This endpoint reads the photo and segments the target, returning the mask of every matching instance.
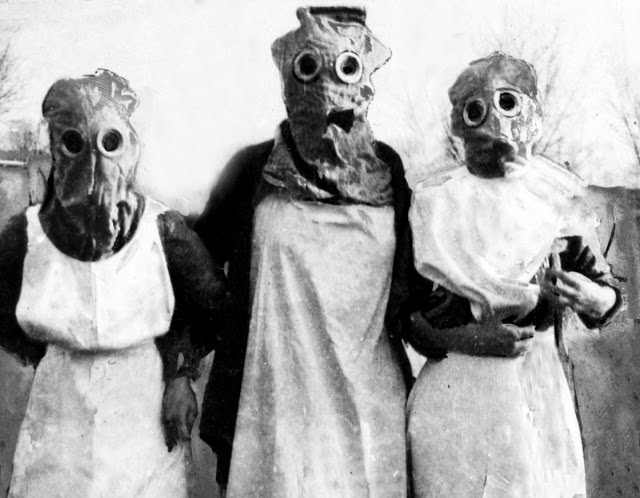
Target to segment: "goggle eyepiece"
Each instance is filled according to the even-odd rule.
[[[480,126],[486,117],[487,113],[487,109],[486,105],[482,99],[476,97],[468,100],[465,104],[463,110],[463,118],[466,125],[470,127],[476,127]]]

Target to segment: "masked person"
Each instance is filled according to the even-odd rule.
[[[187,439],[196,408],[194,395],[182,396],[183,404],[161,412],[165,379],[175,379],[173,386],[184,386],[192,372],[178,368],[178,353],[189,354],[194,350],[187,327],[210,329],[225,300],[222,276],[215,273],[207,252],[195,233],[188,229],[181,216],[135,190],[134,183],[140,148],[138,137],[128,120],[139,101],[126,80],[109,71],[100,69],[93,75],[57,81],[47,92],[42,108],[49,127],[52,167],[44,201],[11,220],[0,236],[0,344],[25,363],[37,366],[16,450],[10,497],[186,497],[185,446],[179,439]]]
[[[585,497],[585,476],[580,432],[572,400],[556,346],[561,344],[562,308],[572,308],[589,328],[603,325],[620,305],[620,293],[615,289],[607,269],[600,269],[594,250],[586,246],[584,236],[589,235],[579,201],[581,182],[577,176],[547,159],[531,153],[542,126],[542,111],[534,68],[526,62],[499,52],[469,64],[450,89],[452,131],[464,141],[466,167],[439,179],[429,180],[416,189],[410,210],[416,269],[433,286],[430,298],[419,304],[420,310],[412,315],[413,325],[409,339],[416,349],[433,358],[425,364],[410,394],[408,406],[408,433],[414,497]]]
[[[405,423],[404,418],[405,389],[397,331],[398,301],[405,291],[404,278],[412,260],[400,257],[407,246],[408,189],[400,159],[390,147],[375,140],[365,115],[374,93],[370,77],[391,55],[365,25],[365,12],[359,8],[322,7],[297,9],[300,27],[274,42],[271,53],[281,74],[288,119],[277,128],[275,139],[242,150],[225,169],[196,228],[218,265],[228,264],[229,285],[234,307],[227,331],[217,349],[204,401],[200,435],[218,454],[218,480],[224,484],[229,470],[228,496],[292,497],[349,496],[393,497],[406,495]]]

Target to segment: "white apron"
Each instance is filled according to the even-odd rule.
[[[167,452],[160,418],[163,393],[162,363],[153,339],[168,331],[174,307],[174,297],[157,225],[157,217],[165,208],[147,198],[145,210],[133,239],[115,255],[98,262],[84,262],[68,257],[57,249],[44,233],[38,217],[39,206],[28,208],[28,250],[25,258],[22,289],[16,313],[19,323],[28,336],[48,343],[46,354],[36,369],[25,418],[20,429],[9,496],[36,498],[163,498],[187,496],[183,447]]]
[[[271,195],[261,202],[256,211],[252,260],[253,301],[252,314],[228,488],[228,497],[374,497],[389,498],[406,496],[405,387],[385,332],[383,323],[390,285],[395,244],[393,207],[372,207],[360,205],[336,205],[292,200],[284,196]]]
[[[414,498],[573,498],[585,495],[585,472],[580,432],[571,396],[556,349],[553,331],[536,332],[533,348],[525,356],[517,358],[482,357],[451,353],[442,361],[427,361],[413,387],[408,404],[408,434],[411,459]]]
[[[408,403],[408,432],[414,497],[419,498],[573,498],[585,494],[584,462],[579,427],[571,396],[557,352],[552,330],[536,332],[532,349],[522,358],[483,357],[451,353],[442,361],[427,361],[414,384]],[[473,176],[466,169],[453,173],[442,183],[426,184],[416,189],[410,213],[416,269],[425,277],[468,299],[476,319],[525,315],[536,305],[540,287],[529,283],[551,250],[557,237],[578,233],[590,220],[582,215],[575,198],[582,188],[578,177],[545,159],[533,157],[523,176],[514,178],[484,179]]]

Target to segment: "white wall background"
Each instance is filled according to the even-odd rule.
[[[128,78],[143,100],[134,120],[146,146],[139,181],[149,192],[184,211],[199,211],[218,172],[236,148],[270,138],[285,112],[280,99],[279,76],[270,56],[270,45],[275,38],[298,25],[294,12],[301,0],[260,1],[254,0],[127,1],[123,0],[0,0],[0,36],[9,36],[19,63],[18,72],[23,84],[23,100],[5,119],[20,118],[39,120],[40,103],[49,85],[59,77],[85,74],[99,67],[109,68]],[[561,133],[569,140],[595,145],[594,151],[579,171],[592,182],[603,185],[638,183],[634,164],[611,104],[619,98],[618,81],[640,66],[640,33],[635,28],[640,15],[640,3],[633,0],[561,0],[550,2],[514,0],[366,0],[369,27],[393,50],[393,59],[374,76],[377,94],[369,115],[378,137],[396,147],[404,158],[412,179],[422,176],[425,165],[441,153],[441,116],[448,111],[446,92],[456,75],[469,61],[493,50],[495,40],[537,49],[549,45],[563,55],[558,87],[572,97],[573,118],[566,123]],[[337,3],[320,0],[313,4]]]

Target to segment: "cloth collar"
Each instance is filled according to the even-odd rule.
[[[523,316],[535,307],[539,296],[539,286],[529,283],[551,250],[557,238],[570,235],[582,235],[595,225],[593,217],[585,216],[585,207],[579,200],[583,187],[580,177],[543,157],[534,157],[521,176],[487,179],[472,175],[465,167],[439,178],[419,184],[414,194],[410,212],[410,218],[414,239],[414,258],[417,271],[426,278],[469,300],[475,318]]]
[[[288,121],[283,121],[276,130],[274,146],[263,172],[264,180],[277,188],[287,190],[298,199],[335,203],[343,203],[366,204],[376,206],[393,205],[393,191],[391,183],[391,172],[389,166],[378,160],[379,168],[372,165],[371,169],[364,170],[348,167],[337,167],[321,172],[314,166],[307,163],[298,152],[290,132]]]

